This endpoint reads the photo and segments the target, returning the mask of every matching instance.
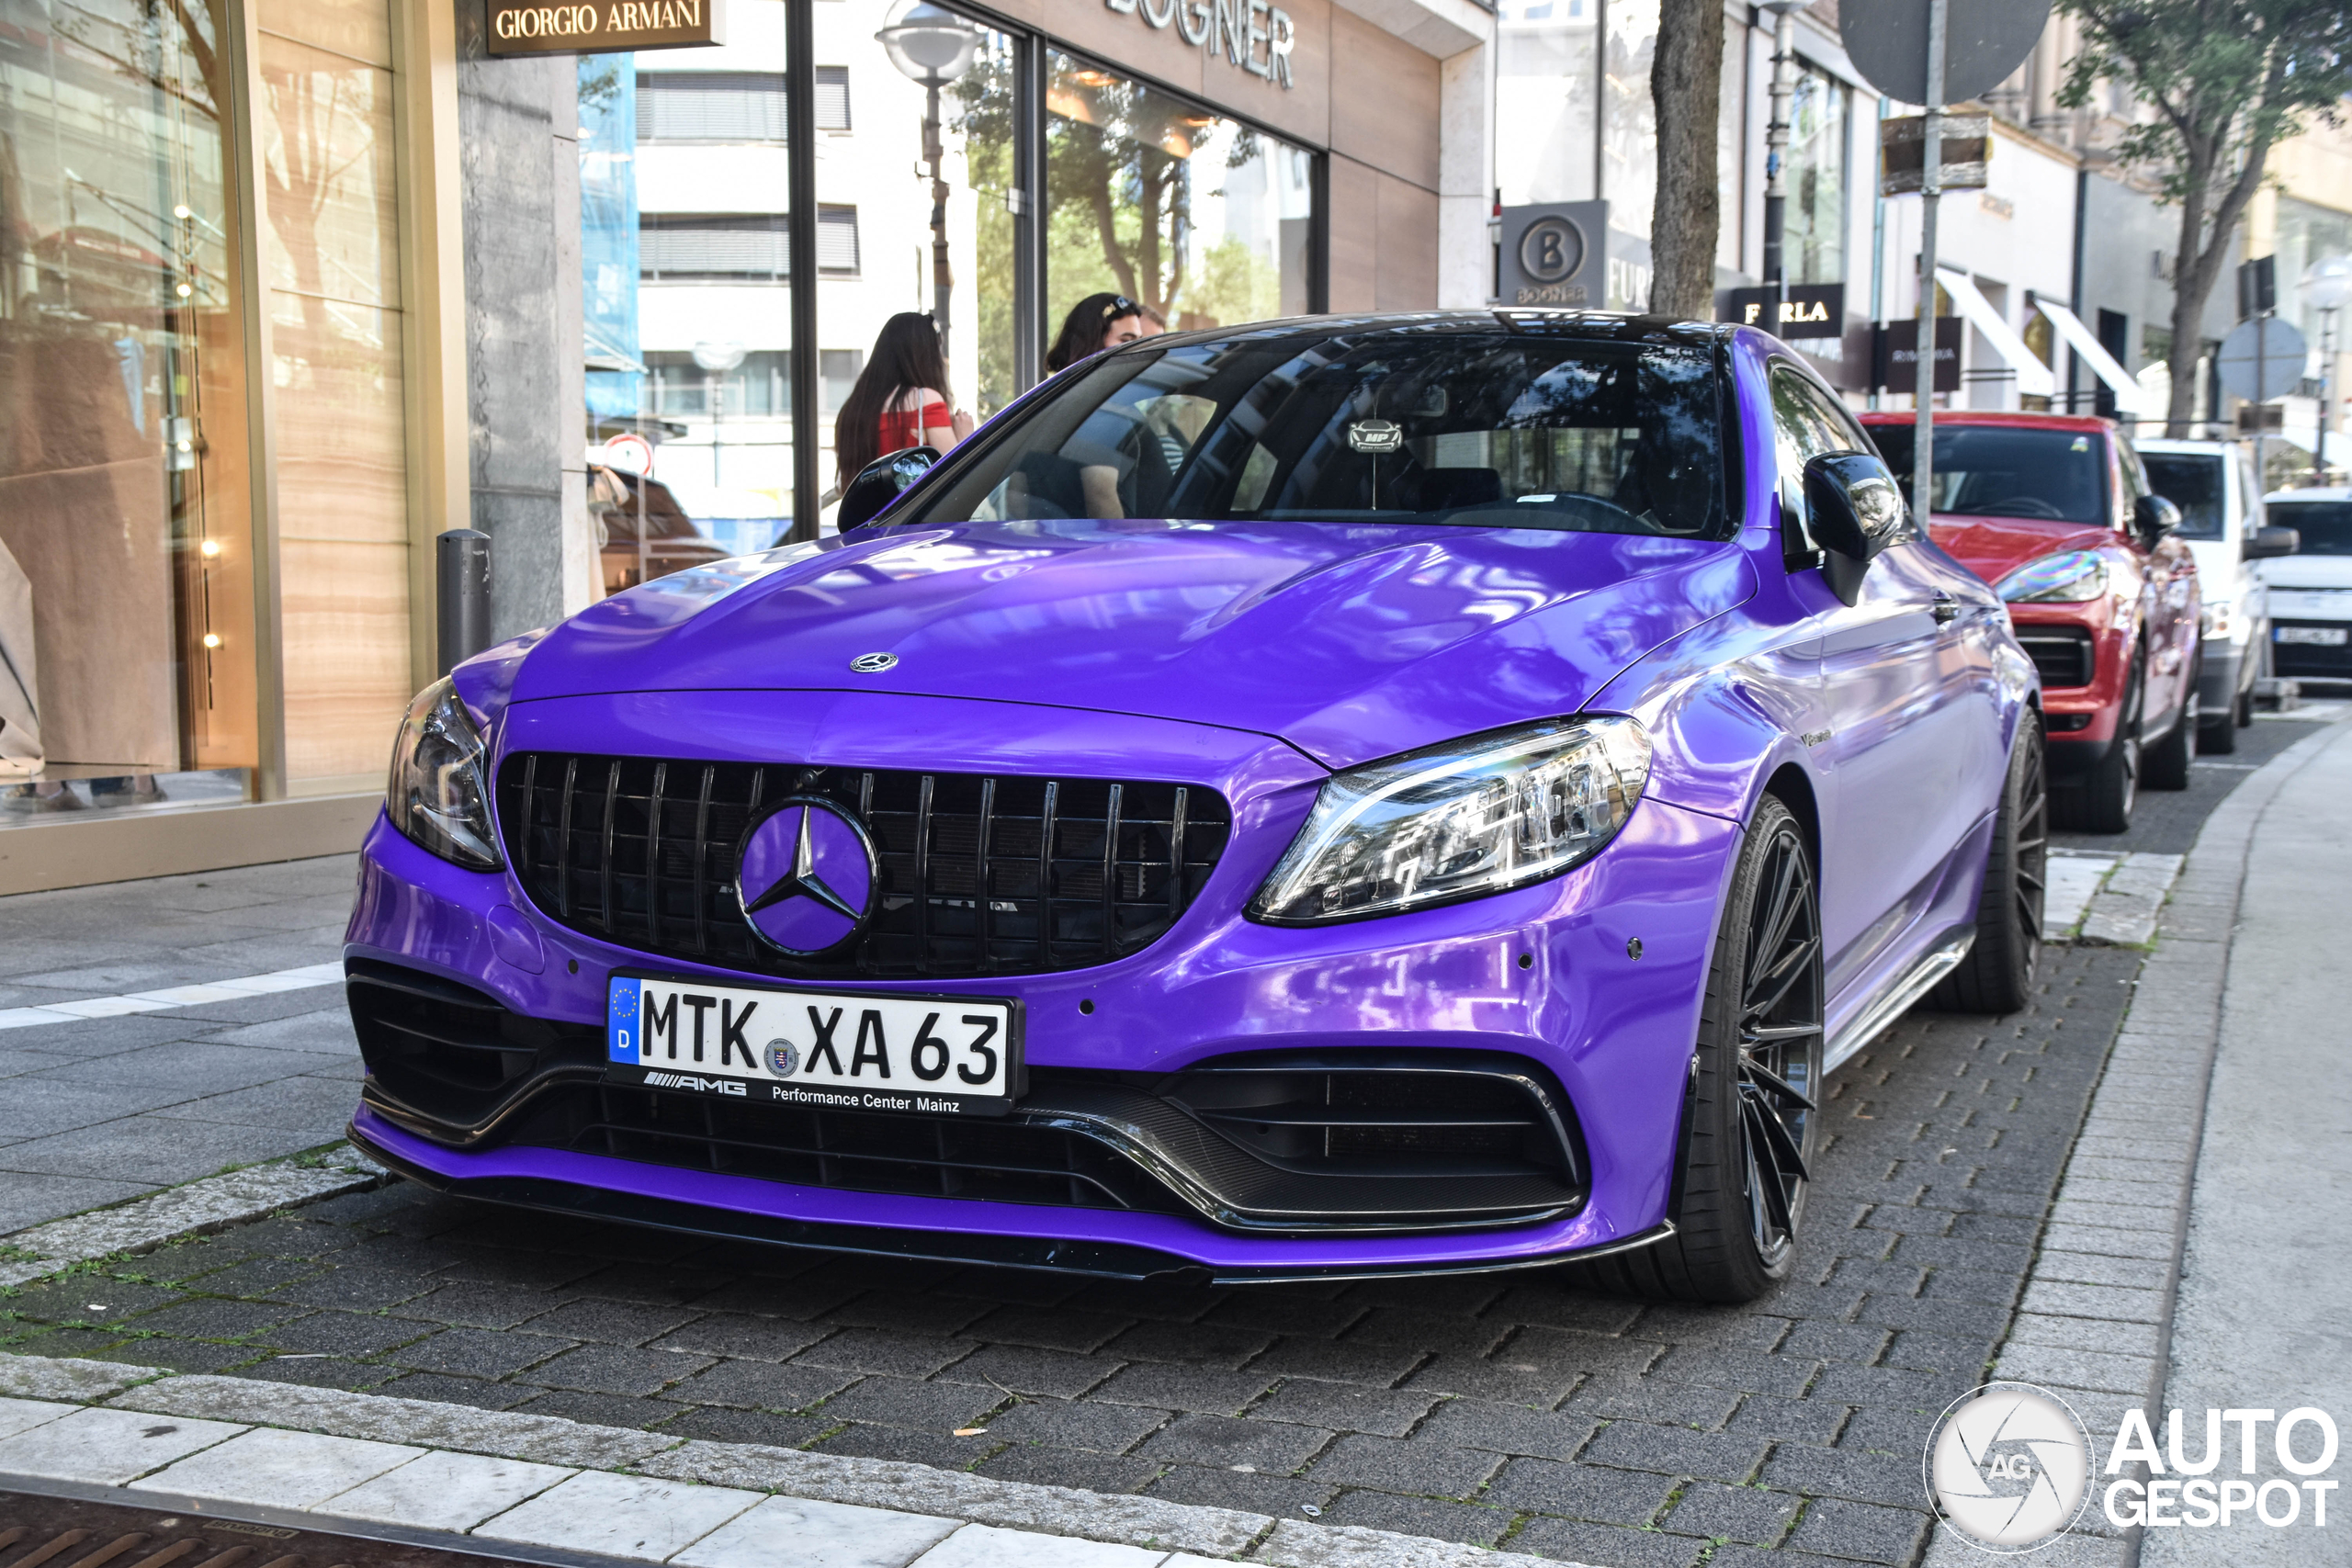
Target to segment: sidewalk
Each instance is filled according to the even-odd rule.
[[[2346,985],[2346,935],[2352,931],[2352,728],[2337,728],[2287,780],[2259,816],[2250,842],[2187,1230],[2162,1409],[2179,1408],[2193,1433],[2207,1408],[2325,1409],[2341,1424],[2352,1417],[2352,987]],[[2343,1562],[2342,1541],[2306,1528],[2237,1531],[2228,1544],[2233,1565]],[[2142,1562],[2153,1565],[2211,1562],[2217,1545],[2179,1529],[2149,1530]],[[2189,1453],[2201,1447],[2201,1433],[2186,1439]]]
[[[341,939],[351,904],[356,856],[345,856],[0,898],[0,1235],[255,1161],[273,1159],[339,1140],[361,1067],[339,984]],[[315,971],[300,984],[287,971]]]

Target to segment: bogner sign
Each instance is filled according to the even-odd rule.
[[[1263,0],[1104,0],[1110,11],[1137,15],[1155,30],[1174,26],[1186,43],[1204,48],[1212,58],[1221,54],[1231,63],[1288,89],[1293,87],[1292,57],[1296,42],[1295,25],[1288,12]]]
[[[512,4],[505,0],[489,0],[489,52],[492,55],[597,53],[715,45],[725,42],[723,0],[582,0],[577,4]]]

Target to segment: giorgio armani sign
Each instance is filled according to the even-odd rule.
[[[1285,89],[1294,87],[1292,57],[1298,37],[1290,13],[1263,0],[1103,0],[1110,11],[1136,15],[1153,29],[1175,28],[1185,41]]]
[[[723,0],[584,0],[578,4],[518,4],[490,0],[488,14],[489,52],[493,55],[595,53],[715,45],[725,42]]]

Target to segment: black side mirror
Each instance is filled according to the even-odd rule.
[[[2252,560],[2292,556],[2300,551],[2300,533],[2294,528],[2279,526],[2264,526],[2244,541],[2241,552],[2242,559]]]
[[[2177,505],[2164,496],[2149,493],[2139,496],[2134,508],[2134,530],[2144,546],[2151,547],[2180,526],[2181,514]]]
[[[1804,465],[1804,490],[1812,537],[1828,555],[1823,565],[1825,578],[1843,603],[1855,604],[1871,559],[1902,537],[1908,513],[1901,491],[1883,459],[1873,454],[1846,453],[1814,457]]]
[[[865,525],[886,510],[899,495],[930,470],[942,456],[936,449],[926,446],[910,448],[885,456],[861,469],[843,489],[837,513],[837,526],[842,533]]]

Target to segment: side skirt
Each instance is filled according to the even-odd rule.
[[[1824,1072],[1836,1069],[1877,1037],[1963,961],[1976,939],[1973,927],[1956,928],[1924,953],[1828,1041],[1826,1048]]]

